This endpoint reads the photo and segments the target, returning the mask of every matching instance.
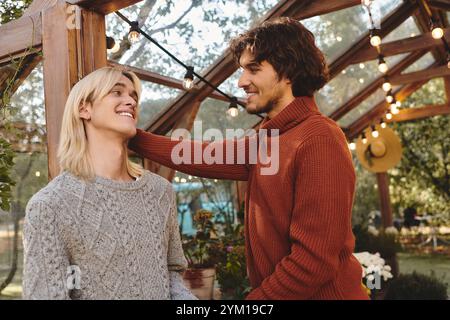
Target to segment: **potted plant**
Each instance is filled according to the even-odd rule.
[[[232,228],[232,232],[221,237],[222,249],[225,254],[225,258],[218,263],[216,268],[217,272],[217,280],[221,290],[222,298],[228,300],[244,299],[246,295],[250,292],[251,288],[248,278],[247,273],[245,250],[243,227],[242,225],[237,225]]]
[[[203,209],[196,212],[193,218],[193,222],[196,228],[196,232],[194,236],[183,236],[183,248],[188,264],[188,268],[184,273],[183,277],[188,288],[201,300],[208,300],[213,299],[215,275],[216,271],[215,267],[221,257],[221,245],[217,236],[213,221],[213,212]]]

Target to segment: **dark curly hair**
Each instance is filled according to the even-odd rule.
[[[302,96],[313,96],[314,92],[323,87],[329,79],[328,70],[324,55],[316,46],[314,36],[310,31],[299,22],[291,18],[285,17],[281,17],[276,19],[264,22],[261,26],[256,27],[246,32],[231,40],[230,49],[238,63],[244,50],[248,48],[253,55],[256,62],[260,63],[265,60],[272,65],[277,73],[279,79],[286,78],[292,82],[292,92],[295,97]]]

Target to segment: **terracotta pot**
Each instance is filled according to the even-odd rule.
[[[191,268],[184,271],[183,278],[186,285],[192,292],[195,296],[201,300],[213,300],[214,289],[215,273],[215,268]]]

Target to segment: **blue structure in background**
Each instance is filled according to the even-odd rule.
[[[189,235],[194,235],[196,231],[195,227],[193,226],[192,215],[196,212],[192,212],[190,205],[189,207],[190,202],[186,201],[184,202],[178,203],[177,210],[178,208],[178,221],[180,225],[183,220],[182,233]],[[199,191],[203,190],[203,185],[199,182],[186,182],[184,183],[173,183],[174,190],[178,193],[181,192]],[[217,208],[214,203],[210,202],[207,197],[205,193],[204,193],[198,197],[199,205],[199,209],[203,209],[211,211],[215,213],[217,212]],[[222,207],[226,207],[231,210],[233,209],[232,203],[228,202],[223,202],[218,204]],[[181,217],[184,213],[184,219]]]

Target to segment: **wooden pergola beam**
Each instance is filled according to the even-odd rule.
[[[429,80],[435,78],[446,76],[450,76],[450,69],[445,65],[420,71],[397,75],[390,78],[391,85],[399,85],[412,83],[424,80]]]
[[[43,36],[42,42],[44,57],[44,86],[48,151],[49,180],[59,174],[59,166],[56,156],[65,104],[70,91],[74,84],[83,76],[101,67],[106,66],[105,20],[104,15],[77,7],[75,26],[67,25],[68,15],[72,14],[67,3],[60,0],[56,5],[44,11],[42,16]]]
[[[42,20],[40,12],[32,15],[23,17],[0,26],[0,66],[10,62],[12,58],[19,56],[22,53],[26,52],[30,54],[33,53],[33,48],[38,47],[42,44]]]
[[[363,89],[357,94],[352,98],[334,111],[329,115],[330,118],[336,121],[343,117],[347,113],[352,110],[380,88],[384,80],[384,76],[380,76],[375,80]],[[427,51],[417,51],[419,52],[412,53],[388,70],[386,75],[390,77],[394,75],[398,74],[404,70],[409,66],[422,57]]]
[[[323,1],[293,0],[282,1],[265,15],[260,21],[261,23],[269,19],[282,16],[289,16],[299,19],[329,12],[334,8],[342,9],[351,6],[356,5],[358,1],[340,0],[327,1],[326,7]],[[183,112],[183,110],[193,103],[194,100],[202,100],[211,94],[214,90],[201,82],[198,86],[199,90],[195,93],[185,93],[179,96],[164,110],[152,121],[146,124],[144,128],[149,131],[161,134],[167,133]],[[217,86],[227,79],[231,74],[237,70],[237,66],[232,56],[231,52],[227,50],[205,73],[203,76],[212,83]]]
[[[358,5],[362,5],[360,0],[328,0],[326,1],[313,1],[305,8],[292,17],[298,20],[302,20],[308,18],[325,14]]]
[[[88,10],[92,10],[105,15],[127,7],[135,4],[143,0],[67,0],[68,3],[82,7]]]
[[[391,120],[386,120],[386,122],[402,122],[416,120],[431,117],[438,115],[446,115],[450,114],[450,104],[446,104],[438,105],[433,105],[425,106],[417,108],[409,108],[400,110],[398,114],[394,115]]]
[[[430,2],[429,0],[429,5],[433,8],[442,10],[446,11],[450,11],[450,1],[444,0],[431,0]]]
[[[382,44],[381,46],[381,50],[384,56],[384,57],[393,56],[399,54],[420,50],[427,49],[431,49],[440,46],[444,46],[441,40],[434,39],[429,31],[428,33],[421,35],[404,39]],[[367,61],[376,59],[378,57],[378,53],[376,49],[371,46],[371,47],[359,52],[354,56],[350,62],[350,64],[354,64]],[[444,30],[444,35],[446,38],[450,38],[450,27]]]
[[[344,128],[344,132],[349,140],[353,140],[357,136],[375,119],[382,117],[389,106],[384,100],[373,108],[365,114],[363,115],[350,126],[348,128]],[[423,86],[427,81],[423,81],[416,83],[407,85],[402,88],[394,93],[398,101],[402,101],[403,100]]]
[[[108,60],[108,65],[114,67],[118,68],[122,68],[134,72],[138,76],[140,80],[154,83],[181,90],[186,92],[186,89],[184,88],[181,80],[166,76],[161,75],[157,73],[139,68],[134,67],[120,64],[114,61]],[[229,102],[227,98],[220,94],[213,92],[207,97],[214,99],[222,101]],[[195,87],[189,91],[193,93],[198,92],[198,87]],[[247,103],[242,99],[237,100],[242,104]]]
[[[418,2],[419,9],[414,13],[414,17],[420,31],[425,34],[429,32],[430,30],[430,24],[429,26],[430,19],[421,1]],[[444,61],[446,58],[446,54],[445,50],[442,46],[438,46],[433,48],[431,52],[436,61]],[[439,12],[432,10],[433,17],[434,16],[440,16]],[[441,43],[443,43],[441,39]]]
[[[329,67],[330,73],[330,77],[333,78],[348,66],[352,60],[354,56],[358,54],[359,51],[366,50],[370,47],[369,33],[366,32],[345,52],[331,63]],[[381,27],[380,36],[383,37],[392,31],[402,23],[417,9],[417,5],[409,1],[402,4],[397,10],[387,17],[381,22]]]

